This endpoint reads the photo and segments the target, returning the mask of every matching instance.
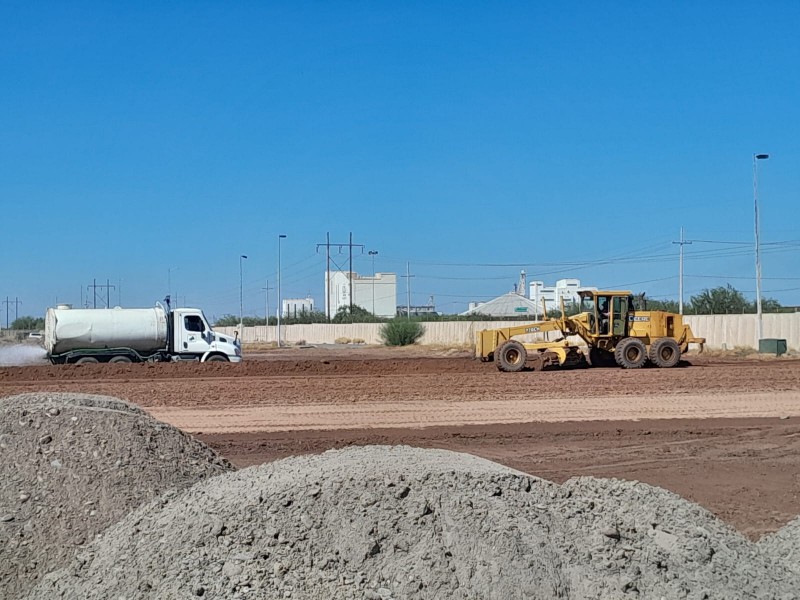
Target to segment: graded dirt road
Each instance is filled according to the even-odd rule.
[[[242,365],[208,364],[43,366],[0,368],[0,396],[27,391],[76,391],[114,395],[141,405],[158,418],[198,435],[240,466],[298,453],[315,452],[350,444],[403,443],[471,452],[525,471],[558,481],[580,474],[638,479],[673,490],[704,505],[752,536],[775,529],[800,511],[800,359],[752,360],[693,358],[691,366],[668,370],[595,369],[507,374],[462,355],[424,357],[415,351],[293,349],[251,356]]]

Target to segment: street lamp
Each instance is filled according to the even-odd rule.
[[[281,347],[282,343],[281,330],[282,303],[281,290],[281,240],[287,237],[285,234],[279,234],[278,239],[278,283],[277,287],[278,299],[277,332],[277,337],[278,347]]]
[[[756,270],[756,291],[757,297],[756,301],[757,321],[757,334],[756,345],[757,349],[763,335],[762,306],[761,270],[760,247],[760,229],[758,199],[758,174],[757,165],[759,160],[765,160],[769,158],[769,154],[753,154],[753,177],[754,199],[755,231],[755,248]]]
[[[243,336],[243,260],[248,259],[247,255],[240,255],[240,314],[239,326],[240,332],[240,336],[244,337]]]
[[[373,315],[376,315],[375,310],[375,274],[376,276],[375,269],[375,257],[378,253],[378,251],[371,250],[367,253],[372,257],[372,311]]]

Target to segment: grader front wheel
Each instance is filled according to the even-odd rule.
[[[523,344],[515,340],[508,340],[494,350],[495,361],[499,370],[506,372],[517,372],[522,370],[525,366],[527,358],[527,352]]]

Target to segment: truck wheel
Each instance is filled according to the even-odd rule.
[[[108,362],[111,363],[124,363],[128,364],[133,362],[132,359],[127,356],[123,356],[119,355],[121,356],[115,356],[111,358]]]
[[[502,344],[494,351],[495,357],[495,361],[499,370],[506,372],[516,372],[520,371],[524,368],[527,358],[527,352],[523,345],[519,341],[513,340],[508,340]]]
[[[673,338],[662,338],[655,341],[651,346],[649,353],[650,361],[658,367],[663,368],[671,368],[676,366],[680,360],[681,356],[681,352],[679,344]]]
[[[85,364],[92,364],[99,363],[98,359],[94,357],[86,356],[87,357],[82,357],[77,360],[74,364],[78,365]]]
[[[205,362],[229,362],[229,360],[226,356],[216,354],[211,356],[207,358]]]
[[[647,357],[646,346],[642,341],[636,338],[625,338],[616,347],[614,354],[615,360],[619,366],[628,369],[634,369],[641,368],[644,364]]]

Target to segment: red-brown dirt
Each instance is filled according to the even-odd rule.
[[[686,368],[628,370],[612,369],[560,370],[506,374],[461,354],[433,357],[407,352],[368,349],[350,352],[320,348],[284,350],[250,356],[242,365],[198,364],[44,366],[0,368],[0,396],[27,391],[74,391],[107,394],[135,402],[159,418],[195,433],[240,466],[350,444],[403,443],[471,452],[557,482],[575,475],[613,476],[661,485],[705,506],[752,537],[777,528],[800,511],[800,359],[744,360],[695,357]]]

